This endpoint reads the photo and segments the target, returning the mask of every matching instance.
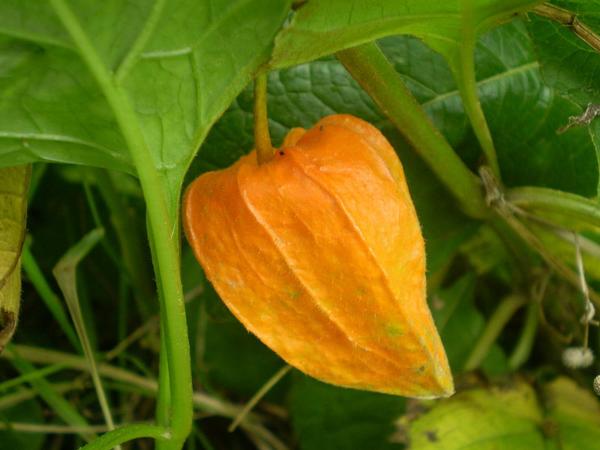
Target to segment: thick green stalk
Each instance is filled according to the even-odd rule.
[[[509,189],[506,194],[506,200],[513,205],[521,207],[527,210],[533,210],[553,214],[558,217],[561,216],[600,229],[600,203],[572,193],[540,187],[521,187]]]
[[[161,324],[160,337],[160,348],[159,371],[159,387],[156,405],[156,420],[159,425],[166,426],[168,425],[170,417],[169,417],[171,409],[173,406],[171,402],[171,393],[169,389],[163,388],[170,385],[169,375],[168,360],[164,355],[166,354],[166,339],[164,327]],[[173,447],[173,443],[169,441],[156,442],[156,450],[177,450],[177,447]]]
[[[472,6],[472,2],[463,2],[463,26],[462,41],[458,50],[458,61],[450,62],[466,113],[470,120],[474,132],[484,153],[487,164],[491,169],[496,178],[500,180],[500,171],[495,148],[491,134],[478,96],[475,69],[474,53],[476,38]]]
[[[163,293],[162,298],[161,317],[166,333],[166,343],[171,385],[170,391],[173,404],[178,406],[171,411],[170,431],[172,440],[182,446],[191,429],[192,417],[192,391],[191,368],[185,311],[181,281],[177,233],[172,233],[175,218],[170,216],[164,182],[153,163],[153,159],[139,125],[138,119],[125,91],[117,84],[109,71],[105,66],[75,15],[64,0],[50,0],[50,3],[64,27],[74,42],[82,58],[101,89],[113,111],[117,122],[126,142],[138,174],[146,202],[148,219],[156,252],[155,259],[157,263],[155,268],[156,276],[160,279]]]
[[[470,216],[476,218],[484,218],[488,214],[481,186],[477,177],[471,172],[457,155],[440,132],[434,126],[430,119],[405,85],[402,79],[375,43],[369,43],[356,47],[338,52],[337,57],[381,109],[412,145],[415,150],[424,160],[460,203],[464,211]]]
[[[479,367],[484,360],[492,346],[510,319],[514,314],[525,302],[523,297],[516,295],[511,295],[502,300],[488,321],[484,330],[471,352],[464,367],[465,371],[473,370]]]

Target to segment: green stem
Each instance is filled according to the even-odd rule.
[[[171,232],[176,228],[175,217],[171,217],[167,203],[168,199],[164,179],[153,164],[153,158],[146,143],[135,112],[130,103],[126,92],[116,83],[74,14],[64,0],[49,0],[58,17],[75,44],[82,58],[101,89],[111,107],[129,150],[138,174],[146,202],[149,223],[156,252],[156,275],[161,281],[163,295],[159,297],[163,303],[161,316],[166,332],[166,343],[171,385],[170,386],[172,402],[178,406],[172,410],[170,427],[171,439],[181,447],[191,429],[192,417],[192,393],[191,366],[187,328],[180,273],[179,248],[179,234]]]
[[[544,4],[537,6],[533,9],[533,12],[541,16],[549,19],[568,27],[584,42],[597,52],[600,52],[600,36],[590,27],[581,21],[576,13],[558,7],[549,3],[544,3]]]
[[[600,230],[600,203],[572,193],[540,187],[521,187],[509,189],[506,193],[506,200],[513,205],[529,210],[533,210],[541,212],[553,214],[586,224],[594,227]]]
[[[43,378],[63,370],[65,366],[61,364],[54,364],[46,367],[29,372],[20,376],[15,377],[1,383],[0,384],[0,393],[4,393],[4,392],[19,386],[32,380]]]
[[[160,348],[159,371],[159,388],[156,406],[156,420],[159,425],[167,425],[169,421],[169,413],[173,406],[171,402],[170,390],[162,388],[170,385],[169,377],[168,362],[167,358],[164,357],[166,350],[166,340],[164,327],[161,324],[160,337]],[[156,442],[156,450],[170,450],[173,448],[170,441]]]
[[[508,365],[511,370],[514,371],[518,370],[528,359],[531,353],[536,335],[538,323],[538,304],[532,301],[528,305],[524,325],[519,339],[508,361]]]
[[[119,428],[114,430],[101,436],[83,447],[79,450],[100,450],[111,449],[132,440],[142,438],[152,438],[158,441],[172,438],[166,428],[148,424],[134,424]]]
[[[262,164],[270,160],[274,155],[274,149],[272,146],[269,129],[267,106],[267,81],[268,75],[265,73],[260,73],[256,76],[254,90],[254,134],[256,151],[258,163]]]
[[[580,285],[580,280],[579,275],[575,272],[559,258],[552,253],[548,251],[544,244],[535,233],[528,228],[509,212],[504,212],[499,209],[498,211],[502,216],[505,221],[532,249],[536,251],[543,260],[555,271],[574,287],[579,289]],[[593,291],[589,291],[590,299],[598,306],[600,306],[600,295]]]
[[[477,177],[471,172],[457,155],[440,132],[435,128],[430,119],[408,89],[399,75],[375,43],[370,43],[336,53],[337,57],[381,109],[412,145],[415,150],[425,161],[458,201],[469,216],[483,219],[488,213],[480,183]]]
[[[503,299],[488,321],[484,330],[471,352],[464,366],[465,371],[473,370],[479,367],[484,360],[492,346],[510,319],[514,314],[524,303],[523,297],[516,295],[512,295]]]
[[[487,162],[496,178],[500,180],[500,171],[495,148],[491,134],[478,96],[475,72],[474,50],[476,39],[475,30],[473,25],[472,10],[471,2],[463,2],[463,28],[462,41],[459,47],[459,53],[458,64],[450,62],[451,64],[462,100],[465,111],[471,122],[472,128],[480,144],[485,156]]]
[[[22,360],[42,364],[58,364],[87,373],[88,369],[87,362],[83,357],[76,355],[43,348],[20,345],[10,344],[7,352],[1,354],[0,358],[11,360],[15,359],[17,354]],[[158,391],[158,383],[153,379],[143,377],[127,370],[100,362],[98,366],[98,372],[102,377],[111,379],[137,388],[140,394],[153,395]],[[194,392],[193,397],[193,404],[204,412],[230,418],[236,418],[241,410],[239,406],[209,395],[203,392]],[[240,426],[256,431],[260,428],[263,435],[269,434],[266,429],[262,429],[258,421],[259,417],[250,412]],[[17,400],[7,406],[3,404],[6,398],[2,397],[0,401],[0,407],[13,406]],[[22,401],[32,398],[27,395],[22,395]],[[65,391],[68,387],[61,386]]]

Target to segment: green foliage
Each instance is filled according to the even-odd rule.
[[[294,430],[299,439],[301,450],[341,449],[356,450],[368,448],[375,450],[390,450],[398,447],[391,443],[389,439],[394,432],[393,422],[404,410],[405,399],[379,394],[332,387],[298,374],[294,379],[290,402],[290,410],[292,414]]]
[[[412,422],[402,424],[408,428],[407,432],[411,447],[424,450],[475,448],[484,450],[500,448],[529,449],[546,449],[551,448],[591,450],[597,445],[600,407],[592,394],[583,390],[568,378],[559,378],[542,388],[542,395],[538,396],[534,389],[523,381],[492,387],[468,390],[435,406]]]
[[[271,40],[285,17],[288,7],[287,1],[249,2],[242,0],[213,3],[190,1],[170,1],[161,9],[150,9],[145,1],[125,2],[114,0],[100,7],[93,1],[73,2],[74,12],[94,41],[95,48],[107,69],[116,72],[133,107],[156,167],[167,180],[173,197],[177,198],[180,184],[190,162],[209,128],[267,58]],[[0,110],[0,137],[4,142],[0,150],[0,166],[40,161],[82,164],[135,172],[115,114],[93,76],[77,54],[77,44],[68,36],[48,2],[41,0],[22,2],[14,0],[0,4],[1,47],[0,90],[3,94]]]
[[[413,450],[465,448],[555,448],[589,450],[598,442],[599,408],[589,389],[593,371],[564,374],[558,357],[563,347],[582,343],[582,297],[574,257],[574,232],[580,233],[585,273],[592,285],[600,279],[599,163],[600,159],[600,118],[556,133],[592,103],[600,103],[600,53],[577,36],[574,18],[596,37],[600,35],[599,2],[555,0],[558,10],[534,0],[396,1],[120,0],[3,0],[0,9],[0,290],[24,240],[24,190],[14,197],[10,173],[24,169],[11,167],[36,162],[29,230],[33,239],[27,258],[22,326],[16,339],[44,347],[80,352],[50,280],[49,272],[70,245],[95,226],[107,228],[98,248],[78,267],[76,292],[73,266],[60,285],[76,307],[76,325],[91,333],[85,348],[89,362],[99,360],[94,382],[105,385],[104,414],[110,403],[117,425],[152,420],[158,424],[127,427],[92,445],[99,449],[142,436],[157,438],[158,450],[180,450],[189,429],[192,401],[199,408],[195,433],[186,448],[353,449],[392,450],[408,443]],[[252,78],[267,69],[270,131],[277,146],[292,127],[310,127],[325,114],[349,113],[371,122],[383,132],[400,156],[426,240],[429,302],[457,382],[458,394],[453,398],[415,404],[400,398],[328,386],[295,372],[278,384],[230,436],[225,430],[245,402],[285,363],[234,319],[205,278],[187,246],[181,244],[178,217],[181,188],[201,173],[229,166],[254,146]],[[9,352],[12,366],[0,360],[0,380],[14,380],[0,405],[0,423],[43,422],[38,397],[48,405],[44,422],[70,427],[76,438],[0,430],[0,448],[74,448],[96,434],[88,427],[103,420],[97,397],[77,355],[78,364],[37,366]],[[376,39],[398,79],[414,96],[458,163],[470,177],[471,194],[485,202],[477,168],[498,163],[498,194],[479,221],[465,216],[439,161],[423,160],[412,136],[390,116],[385,98],[373,101],[333,54]],[[517,311],[478,358],[484,383],[465,390],[464,366],[489,328],[503,296],[516,294],[539,303]],[[513,348],[526,348],[519,381],[498,384],[498,376],[512,371],[506,357]],[[40,306],[40,296],[50,306],[61,327]],[[190,376],[186,329],[189,333],[194,378]],[[371,83],[390,83],[371,72]],[[560,340],[560,332],[571,335],[570,344]],[[595,347],[598,334],[592,330],[590,343]],[[13,309],[19,289],[13,285]],[[145,247],[148,234],[153,260]]]
[[[44,437],[42,434],[28,434],[13,430],[0,430],[0,450],[11,450],[18,449],[37,450],[42,448]],[[4,410],[0,412],[0,423],[22,422],[31,423],[43,423],[43,412],[38,402],[34,400],[21,403],[17,406]]]
[[[574,111],[573,116],[581,114],[589,104],[600,104],[600,81],[597,75],[600,68],[600,22],[599,18],[600,6],[597,2],[591,2],[568,0],[560,0],[549,3],[556,6],[560,9],[548,8],[549,13],[555,16],[557,21],[551,21],[534,15],[529,25],[533,37],[545,82],[580,107]],[[600,165],[600,125],[598,120],[577,131],[581,132],[587,128],[595,146]],[[595,42],[596,48],[591,47],[584,38],[591,43]],[[576,20],[577,27],[568,25]],[[567,134],[575,133],[576,129],[570,129]],[[600,194],[600,180],[597,193]]]
[[[27,203],[27,193],[31,170],[29,166],[20,166],[18,167],[0,169],[0,305],[0,353],[10,340],[16,328],[20,309],[21,272],[20,270],[22,249],[25,235]]]
[[[418,36],[438,51],[449,58],[455,57],[462,43],[465,33],[480,33],[499,23],[517,11],[531,7],[537,1],[527,0],[514,0],[499,2],[484,0],[473,1],[465,4],[457,0],[447,1],[442,4],[436,0],[424,0],[416,3],[404,0],[391,3],[384,0],[376,0],[367,4],[356,0],[335,0],[324,2],[309,2],[300,8],[289,27],[278,35],[270,64],[276,68],[299,64],[366,42],[394,34],[408,34]]]

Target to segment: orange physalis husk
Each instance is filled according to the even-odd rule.
[[[349,115],[332,115],[321,120],[310,130],[292,129],[272,160],[258,166],[254,150],[227,169],[202,174],[187,190],[184,202],[184,224],[187,237],[208,278],[231,311],[248,329],[292,366],[322,381],[341,386],[420,398],[448,396],[455,390],[446,355],[426,302],[425,254],[422,234],[400,162],[390,144],[376,128],[364,121]]]

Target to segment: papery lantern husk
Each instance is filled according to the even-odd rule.
[[[187,190],[184,201],[184,225],[188,240],[211,283],[231,311],[248,329],[292,366],[313,377],[335,385],[418,398],[449,396],[455,391],[445,352],[426,302],[425,254],[423,237],[399,159],[390,144],[376,128],[364,121],[349,115],[333,115],[321,119],[311,130],[293,129],[271,161],[258,165],[254,150],[227,169],[202,174]]]

